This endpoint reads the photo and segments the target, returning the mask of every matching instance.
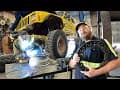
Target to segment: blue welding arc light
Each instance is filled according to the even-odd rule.
[[[83,22],[84,20],[84,11],[79,11],[79,18],[80,22]]]

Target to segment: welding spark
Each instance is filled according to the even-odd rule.
[[[33,67],[39,64],[41,57],[44,57],[42,56],[46,57],[45,49],[44,51],[41,46],[36,46],[34,43],[34,38],[31,39],[33,40],[27,39],[23,40],[20,36],[19,40],[20,38],[20,42],[21,48],[26,54],[25,53],[26,57],[29,57],[29,64],[32,68]]]

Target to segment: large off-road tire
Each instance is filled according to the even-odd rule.
[[[15,63],[16,61],[15,56],[13,54],[9,54],[7,55],[1,55],[0,58],[0,73],[4,73],[5,71],[5,64]]]
[[[48,33],[48,39],[47,52],[49,53],[49,57],[53,59],[62,58],[64,58],[67,52],[68,45],[67,40],[65,33],[61,30],[55,30]]]

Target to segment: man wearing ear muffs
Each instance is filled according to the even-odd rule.
[[[113,49],[110,44],[106,39],[102,39],[98,38],[93,35],[92,34],[92,30],[91,25],[90,27],[87,23],[83,22],[81,23],[79,23],[76,27],[76,32],[78,36],[79,40],[76,43],[76,49],[75,49],[73,54],[71,58],[70,57],[69,66],[70,68],[74,68],[75,70],[75,79],[107,79],[107,75],[106,74],[110,71],[116,68],[120,67],[120,60],[119,60],[117,55]],[[109,51],[107,56],[108,57],[104,59],[104,55],[105,53],[101,50],[102,49],[98,47],[93,45],[90,47],[86,47],[86,48],[83,52],[84,56],[83,54],[84,60],[83,59],[83,58],[79,56],[81,55],[79,55],[77,50],[79,50],[80,46],[89,41],[91,40],[98,40],[102,42],[106,45],[106,46],[105,50],[106,49]]]

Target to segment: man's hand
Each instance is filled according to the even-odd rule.
[[[95,77],[96,76],[95,71],[97,70],[90,68],[89,67],[89,71],[81,71],[81,73],[82,73],[90,78]]]
[[[71,68],[75,68],[75,67],[77,64],[78,62],[79,64],[80,58],[76,52],[73,57],[74,58],[70,60],[69,65]]]
[[[115,59],[110,61],[102,67],[98,69],[93,69],[89,68],[89,71],[81,71],[81,73],[83,73],[90,78],[100,75],[105,74],[112,70],[120,67],[120,59],[118,58],[119,59]]]

